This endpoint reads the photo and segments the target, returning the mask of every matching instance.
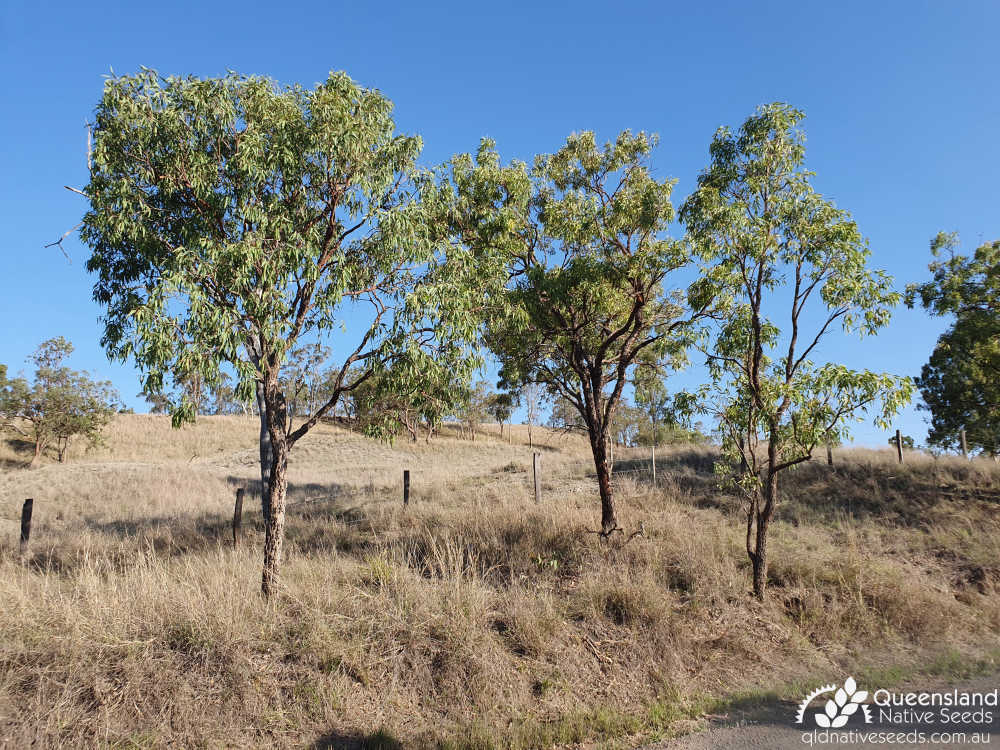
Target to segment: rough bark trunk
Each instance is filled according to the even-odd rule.
[[[288,447],[287,434],[287,405],[284,397],[278,388],[276,372],[268,375],[264,390],[271,460],[269,480],[267,485],[269,506],[265,530],[264,558],[261,589],[264,596],[268,598],[277,592],[284,534]]]
[[[592,435],[590,440],[597,476],[602,509],[601,530],[602,537],[607,538],[618,529],[611,483],[611,467],[607,452],[607,439],[604,434]]]
[[[284,532],[286,491],[287,487],[287,447],[283,441],[276,441],[274,445],[273,459],[269,481],[269,491],[270,509],[265,531],[264,560],[263,565],[261,590],[264,597],[269,598],[277,591],[278,585]]]
[[[267,409],[263,384],[258,381],[256,389],[256,398],[260,425],[259,436],[259,452],[261,484],[261,510],[265,526],[269,523],[271,503],[270,483],[273,454],[270,434],[268,429],[267,416]]]
[[[753,588],[754,594],[760,601],[765,598],[767,582],[767,536],[776,498],[777,488],[777,477],[771,474],[764,484],[762,500],[763,504],[757,514],[754,553],[751,557],[753,572]]]

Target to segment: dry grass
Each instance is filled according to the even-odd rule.
[[[772,541],[771,599],[762,605],[749,599],[737,501],[715,489],[710,448],[677,448],[659,458],[657,488],[651,487],[638,452],[618,452],[622,522],[630,531],[643,522],[645,533],[624,544],[601,545],[593,533],[599,515],[584,442],[537,430],[545,475],[543,505],[532,503],[525,428],[515,428],[515,445],[497,439],[496,430],[472,443],[452,436],[389,448],[332,427],[321,427],[294,450],[284,593],[268,605],[257,596],[261,539],[251,501],[247,544],[235,552],[227,541],[233,488],[253,479],[255,426],[241,418],[209,418],[192,429],[170,431],[165,418],[133,416],[116,420],[105,448],[33,471],[9,470],[0,477],[0,745],[68,746],[533,747],[666,732],[719,697],[865,671],[995,656],[1000,640],[1000,473],[992,463],[926,459],[896,466],[889,452],[845,451],[834,468],[807,465],[788,482]],[[16,560],[16,521],[24,496],[36,498],[34,545],[27,565]],[[404,511],[399,500],[401,468],[413,471],[413,504]]]

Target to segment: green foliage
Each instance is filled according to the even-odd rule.
[[[902,448],[912,450],[916,448],[916,444],[913,436],[901,435]],[[895,434],[889,436],[887,443],[895,448],[897,443]]]
[[[73,352],[72,344],[60,336],[43,342],[29,360],[36,366],[32,383],[22,377],[7,380],[5,366],[0,373],[0,418],[5,429],[28,435],[34,443],[33,466],[47,449],[54,446],[60,461],[64,460],[70,443],[75,437],[84,437],[92,446],[100,443],[102,430],[117,410],[118,397],[109,382],[91,380],[87,373],[75,371],[63,365],[63,360]]]
[[[143,392],[135,395],[145,399],[149,405],[149,414],[170,414],[171,402],[169,397],[162,393],[151,393]]]
[[[339,323],[338,310],[350,303],[363,303],[372,313],[367,327],[355,332],[361,345],[342,354],[342,373],[355,363],[383,370],[412,347],[435,351],[434,366],[461,370],[470,361],[462,342],[470,340],[478,321],[467,311],[474,294],[469,282],[474,270],[460,249],[446,247],[429,227],[418,194],[429,178],[416,167],[420,138],[395,134],[390,102],[377,91],[361,88],[344,74],[334,74],[310,91],[299,86],[279,87],[269,79],[232,74],[216,79],[162,77],[150,70],[135,75],[109,78],[96,112],[91,180],[85,191],[91,203],[81,235],[92,251],[87,268],[98,276],[93,295],[107,309],[103,342],[112,358],[134,358],[145,375],[144,390],[161,393],[166,375],[180,381],[197,372],[209,386],[219,381],[224,363],[236,372],[236,399],[250,401],[256,384],[274,378],[299,340],[326,335]],[[193,418],[193,405],[186,398],[172,406],[176,422]],[[341,379],[329,401],[317,410],[325,412],[344,390]],[[293,443],[314,421],[287,435]]]
[[[931,427],[928,437],[928,444],[950,449],[959,448],[961,430],[965,428],[969,447],[1000,456],[1000,241],[982,244],[971,257],[956,254],[958,235],[939,233],[930,244],[933,260],[929,266],[933,279],[927,283],[907,286],[906,301],[911,308],[918,303],[934,315],[954,316],[954,323],[939,339],[917,382],[925,407],[931,412]]]
[[[503,167],[491,141],[484,141],[475,159],[463,154],[452,160],[453,204],[451,217],[459,237],[470,246],[492,249],[504,258],[514,281],[493,300],[487,340],[502,362],[501,378],[506,383],[540,382],[584,408],[581,379],[574,367],[585,367],[584,358],[598,355],[609,371],[601,386],[619,382],[618,364],[630,368],[641,350],[651,348],[667,349],[668,329],[683,313],[683,294],[663,292],[662,283],[668,273],[688,263],[683,247],[663,235],[674,214],[669,198],[674,180],[655,181],[644,162],[655,142],[651,136],[623,132],[615,142],[598,147],[591,132],[572,136],[557,154],[537,157],[533,169],[518,161]]]
[[[622,445],[636,445],[640,434],[647,421],[643,411],[623,400],[615,411],[609,431],[615,443]]]
[[[748,490],[759,485],[764,475],[805,461],[830,432],[839,439],[849,435],[849,420],[863,418],[866,408],[875,406],[874,422],[884,427],[912,395],[910,379],[811,360],[823,338],[835,328],[870,336],[888,323],[892,308],[900,299],[886,273],[867,269],[870,252],[851,216],[812,190],[810,173],[804,169],[804,138],[798,127],[802,113],[782,103],[761,107],[735,134],[725,127],[717,132],[711,146],[712,164],[699,176],[697,188],[680,212],[694,250],[708,265],[701,289],[726,305],[708,359],[712,383],[704,392],[710,397],[722,432],[724,452],[736,466],[745,461],[749,470],[739,478]],[[762,468],[755,448],[761,441],[774,447],[775,457]],[[771,314],[777,312],[784,318],[784,330]]]
[[[494,394],[490,390],[489,385],[482,380],[472,385],[466,387],[459,392],[455,411],[455,415],[464,428],[470,431],[471,435],[475,439],[476,431],[482,423],[486,421]]]
[[[701,423],[686,426],[678,423],[665,423],[653,425],[643,421],[635,432],[634,445],[647,447],[653,445],[659,446],[672,445],[706,444],[710,442],[709,436],[704,432]]]
[[[696,398],[687,392],[679,392],[672,395],[667,390],[664,376],[660,369],[653,367],[638,367],[636,373],[634,388],[636,407],[640,412],[635,438],[636,445],[651,445],[707,442],[708,438],[692,422],[693,413],[698,407]]]
[[[391,442],[404,431],[415,441],[421,424],[426,428],[428,440],[446,415],[464,410],[470,398],[470,388],[460,375],[433,370],[428,355],[414,349],[406,358],[397,360],[389,370],[368,376],[358,367],[351,372],[350,412],[356,427],[369,436]],[[435,372],[439,377],[433,381],[426,372]]]
[[[487,412],[500,424],[510,421],[516,408],[519,404],[518,394],[507,391],[500,391],[492,394],[486,406]]]
[[[308,416],[318,408],[323,389],[324,381],[322,367],[332,353],[329,347],[323,346],[319,341],[293,348],[288,354],[288,358],[281,371],[280,384],[288,400],[289,417]]]

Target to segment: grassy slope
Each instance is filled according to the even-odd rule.
[[[824,465],[805,466],[788,484],[772,539],[771,599],[763,605],[750,600],[738,502],[715,489],[710,450],[677,448],[659,457],[657,489],[641,474],[624,473],[618,481],[624,526],[645,531],[625,544],[600,545],[594,533],[599,513],[586,448],[580,440],[543,432],[544,503],[531,503],[525,428],[515,428],[515,445],[482,436],[475,443],[450,437],[389,448],[332,427],[320,427],[293,451],[285,594],[269,606],[256,597],[261,542],[253,499],[247,502],[248,543],[234,552],[227,541],[233,489],[255,476],[254,424],[241,418],[203,418],[195,427],[173,432],[164,417],[127,416],[111,425],[107,447],[29,472],[20,469],[10,444],[0,454],[0,621],[0,744],[162,746],[334,746],[450,743],[470,747],[525,747],[664,732],[723,697],[852,674],[884,675],[916,665],[952,665],[994,657],[1000,644],[1000,473],[992,463],[917,458],[900,468],[887,452],[844,451],[833,473]],[[17,563],[16,520],[24,497],[36,498],[31,564]],[[413,471],[413,505],[405,511],[399,502],[402,468]],[[642,467],[639,455],[619,450],[618,470]]]

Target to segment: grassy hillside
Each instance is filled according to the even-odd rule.
[[[474,442],[447,435],[428,444],[400,441],[392,448],[322,425],[292,451],[285,594],[268,605],[258,597],[261,537],[255,501],[247,499],[247,542],[234,552],[228,537],[234,491],[255,477],[255,424],[237,417],[202,418],[197,425],[172,432],[167,418],[135,415],[116,419],[105,447],[30,472],[19,468],[15,444],[0,453],[0,662],[0,745],[71,746],[524,747],[655,736],[688,725],[698,714],[734,697],[854,674],[884,680],[915,668],[942,671],[995,662],[1000,646],[1000,472],[992,462],[910,456],[901,468],[889,451],[841,451],[834,470],[816,462],[791,475],[772,537],[771,600],[751,601],[739,502],[716,489],[710,448],[676,448],[658,455],[657,486],[649,484],[647,456],[618,450],[620,521],[635,537],[602,545],[594,533],[600,513],[584,441],[539,430],[544,474],[542,505],[532,502],[526,428],[515,428],[513,446],[491,431]],[[24,497],[36,499],[31,559],[17,560],[17,519]],[[413,504],[401,507],[401,471],[412,471]]]

